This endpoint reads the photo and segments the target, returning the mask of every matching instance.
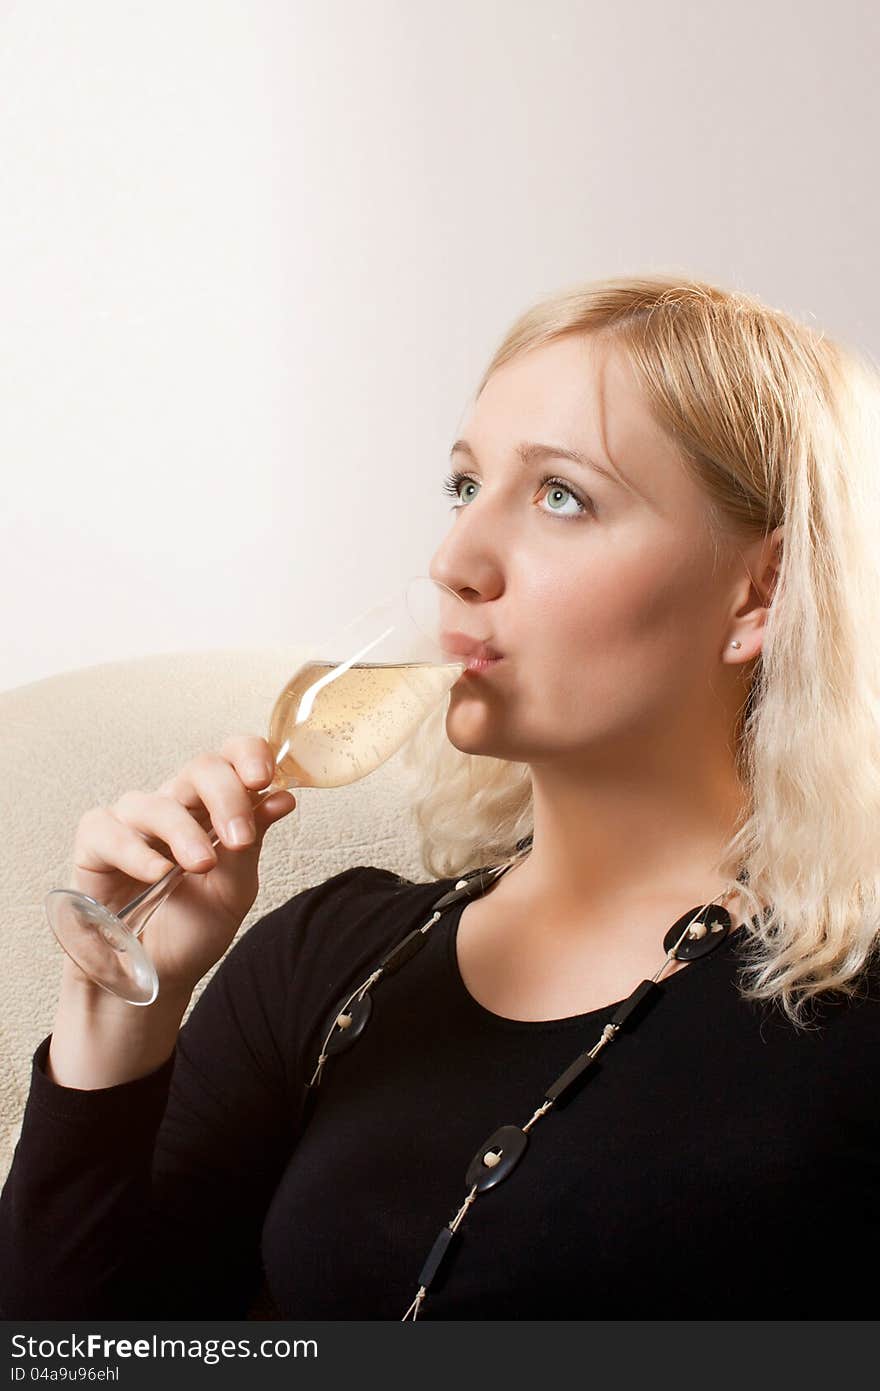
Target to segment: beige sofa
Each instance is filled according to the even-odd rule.
[[[78,669],[0,693],[2,846],[0,872],[0,1186],[8,1173],[29,1086],[32,1052],[53,1025],[63,954],[46,921],[43,900],[50,888],[66,885],[74,831],[81,814],[92,805],[113,803],[127,788],[154,789],[199,750],[218,749],[233,733],[265,733],[277,692],[304,657],[302,647],[164,654]],[[296,809],[268,831],[262,851],[259,896],[239,932],[299,891],[354,864],[376,864],[421,882],[428,877],[421,866],[415,825],[409,807],[409,777],[400,766],[401,752],[368,777],[345,788],[299,790]],[[211,975],[201,981],[193,1003]]]

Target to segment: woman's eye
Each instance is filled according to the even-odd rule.
[[[587,512],[589,508],[573,490],[562,480],[547,479],[542,482],[542,487],[549,486],[549,490],[546,499],[552,510],[563,516],[579,516]],[[564,513],[558,505],[559,497],[563,498],[567,495],[575,505],[576,510]]]
[[[548,509],[541,509],[565,518],[575,518],[593,511],[591,502],[583,498],[562,478],[546,477],[541,480],[541,489],[550,487],[547,495]],[[459,510],[462,504],[462,485],[480,486],[470,475],[454,471],[445,480],[443,486],[445,493],[458,500],[450,510]],[[566,495],[574,504],[574,510],[563,510]]]

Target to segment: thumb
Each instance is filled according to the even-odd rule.
[[[295,796],[288,790],[279,790],[266,799],[254,812],[254,818],[257,840],[260,841],[268,828],[293,810],[297,805]]]

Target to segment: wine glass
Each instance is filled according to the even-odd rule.
[[[481,630],[485,620],[451,589],[426,575],[410,578],[401,595],[369,609],[321,644],[319,653],[302,662],[277,695],[269,720],[268,741],[275,759],[273,780],[254,808],[278,790],[308,787],[329,788],[347,785],[367,776],[399,750],[465,671],[469,656],[490,636]],[[156,968],[139,939],[152,913],[168,898],[187,871],[176,865],[116,913],[85,893],[63,888],[51,890],[44,900],[49,923],[61,947],[97,985],[131,1004],[150,1005],[159,993]],[[217,847],[221,838],[212,827],[211,844]]]

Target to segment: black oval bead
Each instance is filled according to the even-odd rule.
[[[482,868],[469,874],[467,878],[467,886],[465,892],[471,897],[485,894],[496,881],[504,876],[496,873],[493,869]]]
[[[513,865],[507,865],[502,873],[498,873],[496,868],[483,868],[460,875],[456,883],[463,887],[454,887],[448,891],[432,905],[431,912],[442,911],[464,898],[468,899],[484,895]]]
[[[443,910],[453,905],[463,898],[470,896],[469,887],[467,886],[461,889],[453,888],[448,891],[431,906],[431,913]]]
[[[480,1148],[469,1166],[466,1177],[466,1184],[469,1190],[474,1186],[481,1192],[491,1188],[507,1177],[519,1161],[526,1149],[529,1137],[527,1132],[516,1126],[505,1125],[496,1130]],[[502,1151],[497,1163],[491,1166],[484,1163],[484,1155],[489,1151]]]
[[[343,1012],[350,1016],[351,1022],[344,1028],[337,1024],[323,1051],[328,1056],[340,1053],[349,1047],[362,1033],[370,1017],[372,1009],[372,999],[368,990],[359,1001],[357,997],[344,1012],[341,1005],[336,1017]]]
[[[690,922],[691,931],[682,941],[675,952],[675,959],[690,961],[708,954],[723,942],[731,927],[731,915],[723,905],[712,904],[707,908],[703,905],[698,905],[685,914],[668,930],[663,940],[664,949],[669,953]],[[702,935],[692,936],[693,929],[701,930]]]

